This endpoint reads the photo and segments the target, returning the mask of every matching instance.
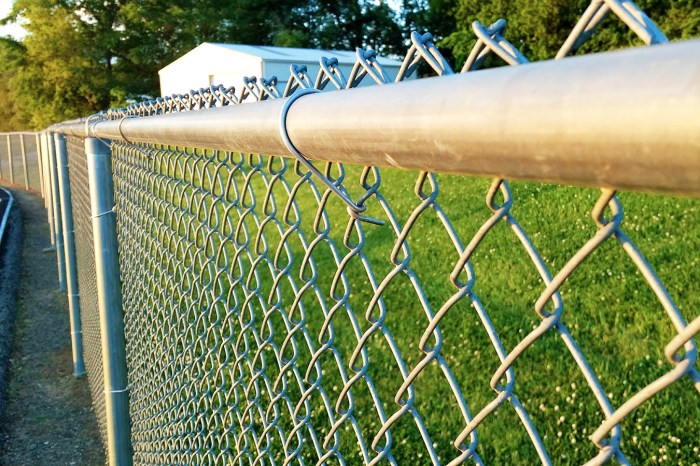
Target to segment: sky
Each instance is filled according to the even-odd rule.
[[[26,33],[24,29],[18,25],[14,24],[7,26],[0,26],[0,36],[10,35],[18,39],[22,38]],[[0,0],[0,18],[4,18],[11,10],[12,4],[12,0]]]

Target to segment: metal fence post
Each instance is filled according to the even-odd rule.
[[[45,194],[44,201],[47,212],[47,221],[49,225],[50,233],[50,238],[51,248],[55,249],[55,238],[53,220],[53,211],[52,196],[51,181],[48,158],[47,137],[46,133],[42,133],[40,136],[40,150],[42,154],[42,165],[41,169],[44,174],[44,190]]]
[[[40,138],[39,133],[35,133],[35,144],[37,160],[37,164],[39,177],[39,183],[41,194],[44,199],[46,206],[46,193],[44,184],[43,163],[43,159],[41,151]]]
[[[11,136],[9,133],[7,136],[8,162],[9,176],[10,183],[14,184],[14,179],[13,162],[12,155],[11,140]]]
[[[107,436],[109,464],[113,466],[132,465],[132,451],[130,431],[129,402],[125,340],[119,263],[111,159],[111,151],[105,141],[95,138],[85,138],[85,152],[87,157],[95,254],[95,267],[99,313],[106,413]]]
[[[71,193],[66,141],[62,134],[55,133],[54,138],[58,175],[64,244],[66,281],[69,306],[71,337],[73,356],[74,376],[79,377],[85,374],[83,356],[79,293],[77,271],[77,263],[74,236]]]
[[[54,145],[52,142],[53,136],[50,131],[46,136],[47,156],[48,154],[50,172],[53,216],[53,223],[58,270],[59,287],[61,291],[66,292],[64,249],[62,226],[60,198],[59,193],[57,168]]]
[[[20,143],[21,153],[23,165],[23,171],[25,183],[25,188],[29,191],[29,183],[27,163],[26,151],[24,139],[24,134],[20,134]]]

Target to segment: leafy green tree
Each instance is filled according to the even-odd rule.
[[[394,55],[402,53],[404,49],[402,31],[399,22],[399,15],[383,2],[378,3],[365,0],[311,0],[292,10],[290,21],[285,25],[282,33],[275,42],[276,45],[290,45],[316,48],[352,50],[357,47],[371,47],[383,55]],[[290,43],[290,37],[297,38],[297,43]]]
[[[458,0],[403,0],[401,8],[401,14],[403,19],[404,29],[404,36],[408,37],[413,30],[417,30],[420,32],[429,32],[433,35],[434,39],[439,41],[451,34],[457,29],[456,10]]]
[[[17,70],[23,66],[25,57],[25,49],[22,44],[9,37],[0,37],[0,100],[3,104],[0,108],[0,131],[13,131],[28,127],[29,123],[26,110],[22,107],[22,103],[16,97],[16,82]]]
[[[369,46],[376,50],[380,55],[391,55],[402,56],[406,50],[404,43],[404,35],[401,26],[399,25],[400,15],[393,11],[387,4],[380,2],[379,4],[368,7],[365,13],[366,20],[362,46],[365,47]]]
[[[403,0],[401,12],[404,37],[409,38],[412,31],[423,33],[428,32],[432,35],[434,43],[442,44],[443,39],[455,31],[457,27],[455,12],[458,0]],[[440,47],[441,52],[450,63],[454,64],[453,50],[448,47]],[[427,65],[421,63],[418,70],[419,75],[433,74]]]
[[[15,3],[14,15],[20,14],[29,20],[26,25],[28,34],[23,42],[24,56],[13,80],[14,97],[20,106],[28,112],[26,119],[32,127],[44,127],[54,122],[91,113],[107,103],[102,96],[110,91],[104,89],[104,83],[95,71],[97,65],[92,62],[86,40],[80,35],[79,28],[81,20],[77,13],[70,8],[63,2],[56,0],[20,0]]]
[[[531,60],[539,60],[553,58],[586,8],[590,5],[590,0],[541,0],[534,2],[527,0],[494,0],[486,2],[477,0],[456,0],[452,11],[456,22],[456,29],[438,44],[450,52],[456,59],[457,63],[461,65],[476,41],[474,34],[471,29],[471,24],[475,19],[487,26],[500,18],[506,18],[508,25],[505,37],[517,47]],[[700,0],[638,0],[637,5],[672,39],[684,39],[700,35]],[[597,32],[580,48],[581,53],[619,48],[642,44],[641,40],[618,18],[613,13],[598,26]],[[431,11],[429,16],[437,13]]]

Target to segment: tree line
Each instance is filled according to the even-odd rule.
[[[378,0],[15,0],[10,14],[0,24],[21,23],[28,33],[22,41],[0,36],[0,114],[0,130],[37,129],[59,121],[91,114],[103,109],[159,95],[158,70],[203,42],[220,42],[351,50],[357,47],[372,47],[381,55],[402,57],[407,48],[411,30],[431,32],[440,49],[454,66],[463,62],[475,41],[470,25],[476,19],[487,25],[503,17],[509,22],[506,37],[532,61],[552,58],[591,0],[407,0],[391,3]],[[700,0],[636,0],[638,4],[672,40],[700,36]],[[584,47],[583,51],[618,48],[642,43],[612,14]]]

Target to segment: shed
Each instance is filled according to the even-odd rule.
[[[290,64],[307,65],[309,78],[313,81],[321,68],[319,62],[322,57],[337,58],[339,67],[347,78],[357,58],[355,51],[344,51],[283,47],[217,43],[203,43],[159,71],[161,96],[186,93],[193,89],[199,89],[214,85],[235,86],[237,95],[242,87],[244,77],[278,77],[278,89],[283,92],[290,75]],[[391,80],[395,78],[401,66],[401,61],[381,57],[377,60]],[[373,81],[367,76],[361,84],[366,85]]]

